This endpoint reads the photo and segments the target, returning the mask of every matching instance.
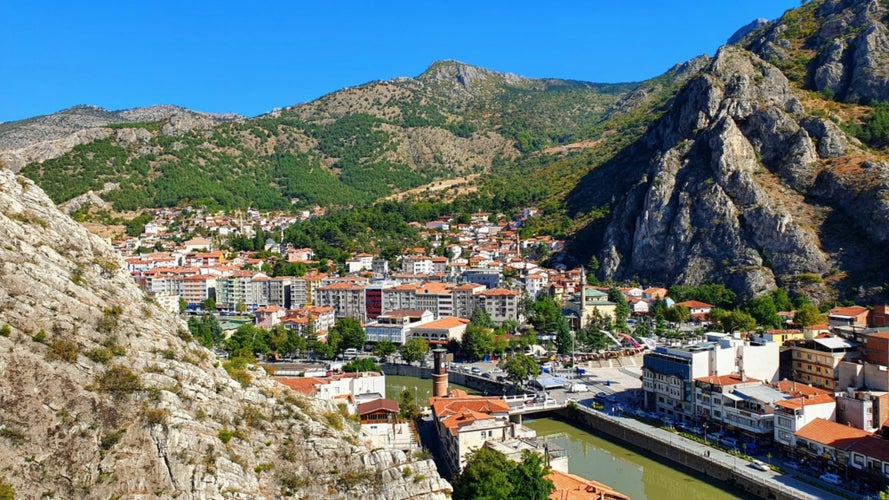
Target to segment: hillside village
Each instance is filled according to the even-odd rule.
[[[253,226],[274,232],[295,221],[253,213],[248,224],[198,213],[198,219],[179,226],[187,228],[203,224],[213,237],[182,240],[182,234],[164,231],[178,213],[161,211],[140,237],[115,241],[138,285],[171,311],[201,315],[209,305],[230,333],[250,317],[254,325],[266,329],[281,327],[324,343],[328,330],[345,317],[361,323],[368,347],[385,340],[398,347],[417,337],[433,347],[459,343],[476,308],[485,311],[495,325],[508,325],[513,335],[524,327],[529,303],[542,295],[560,303],[566,323],[575,331],[589,327],[595,316],[614,321],[617,304],[608,300],[607,288],[589,286],[583,269],[547,268],[531,257],[558,252],[563,242],[547,237],[519,239],[517,228],[535,212],[531,208],[512,220],[489,221],[490,214],[474,213],[467,225],[445,218],[427,223],[422,230],[431,250],[410,247],[397,256],[398,269],[379,256],[359,252],[343,263],[317,261],[311,248],[292,248],[268,239],[263,259],[257,252],[224,252],[226,236],[240,230],[252,237]],[[707,442],[750,455],[784,456],[813,475],[836,474],[859,485],[882,486],[889,477],[889,446],[884,439],[889,417],[889,328],[885,304],[842,306],[829,309],[822,323],[796,327],[793,311],[781,312],[786,327],[724,333],[708,330],[712,305],[692,299],[675,304],[664,287],[620,287],[630,312],[629,324],[650,322],[656,304],[688,308],[687,336],[640,338],[614,333],[610,349],[552,357],[566,366],[593,366],[598,358],[642,353],[642,388],[626,411],[638,418],[702,437]],[[305,394],[345,403],[366,424],[405,422],[398,418],[398,403],[384,398],[383,376],[368,374],[357,376],[320,371],[307,378],[282,377],[281,382]],[[472,439],[466,442],[512,442],[527,435],[512,423],[499,398],[483,398],[456,409],[446,398],[429,403],[437,418],[461,420],[450,432],[459,451],[453,471],[458,473],[469,449],[461,432],[493,436],[491,425],[497,422],[498,438]],[[307,266],[303,276],[270,276],[260,271],[269,257]],[[399,431],[384,431],[384,441],[404,447],[417,446],[407,426]],[[131,253],[139,247],[165,248],[164,252]],[[444,240],[460,242],[443,249]],[[457,393],[455,402],[464,401],[465,394]],[[449,408],[446,418],[436,407]]]

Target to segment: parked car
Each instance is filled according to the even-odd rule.
[[[607,400],[608,395],[607,394],[603,392],[598,392],[594,397],[595,400],[599,402],[603,402]]]
[[[480,367],[474,366],[471,368],[471,373],[477,375],[481,373]]]
[[[837,474],[833,473],[825,473],[818,477],[823,481],[834,485],[838,485],[842,484],[842,480]]]
[[[492,376],[490,372],[486,372],[482,374],[482,377],[490,379]]]
[[[768,465],[760,460],[754,460],[754,461],[750,463],[750,466],[756,469],[763,471],[769,471],[770,469]]]

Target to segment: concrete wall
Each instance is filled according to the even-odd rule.
[[[432,372],[432,368],[425,368],[404,364],[394,364],[386,363],[380,365],[384,374],[395,376],[407,376],[425,379],[431,379]]]
[[[668,437],[666,441],[661,435],[622,425],[620,420],[597,411],[584,408],[568,409],[557,411],[564,418],[581,426],[596,430],[667,459],[710,477],[723,481],[758,497],[780,500],[789,500],[797,498],[798,492],[779,485],[769,483],[746,469],[747,460],[738,459],[738,465],[721,463],[710,457],[705,457],[701,450],[701,445],[683,445],[672,440],[680,441],[678,435]]]

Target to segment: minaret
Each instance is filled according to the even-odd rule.
[[[447,396],[448,388],[448,376],[445,358],[447,351],[442,348],[433,349],[434,365],[432,377],[433,381],[433,397],[443,397]]]
[[[585,269],[582,265],[581,267],[580,282],[580,317],[579,326],[578,330],[585,328],[586,316],[586,295],[585,290],[586,286]]]

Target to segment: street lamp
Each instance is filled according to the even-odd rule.
[[[709,444],[707,437],[707,432],[708,426],[707,422],[703,422],[702,426],[704,433],[704,440],[706,444]]]

